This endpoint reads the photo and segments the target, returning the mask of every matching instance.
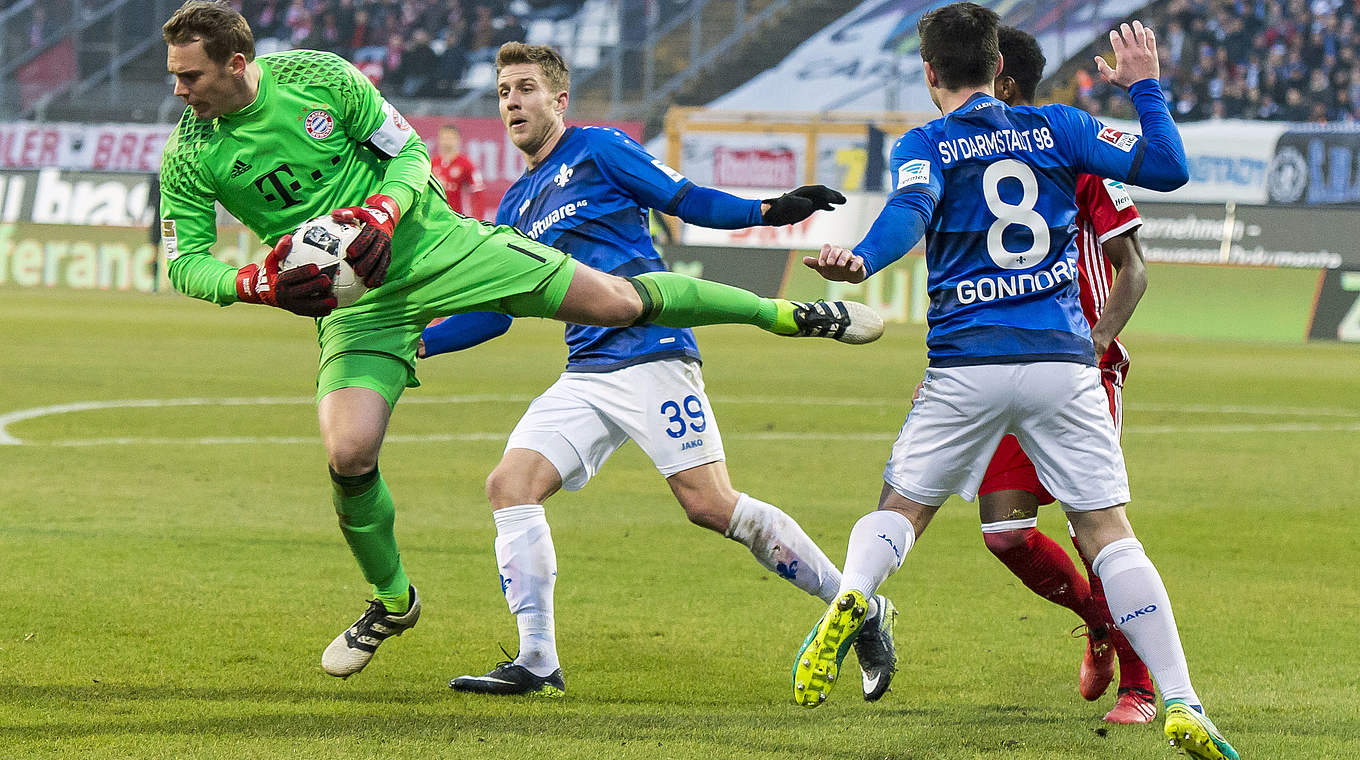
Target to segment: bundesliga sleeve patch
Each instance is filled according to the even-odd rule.
[[[658,159],[651,161],[652,165],[664,173],[672,180],[677,183],[683,182],[686,178],[681,174]]]
[[[1101,141],[1109,144],[1125,152],[1130,152],[1136,144],[1138,139],[1138,135],[1122,132],[1107,126],[1101,128],[1096,138]]]
[[[900,190],[908,186],[922,184],[928,184],[930,180],[930,165],[929,161],[922,159],[905,162],[898,170],[896,188]]]
[[[1116,211],[1121,211],[1131,206],[1133,202],[1123,183],[1109,179],[1104,179],[1103,182],[1104,187],[1112,202]]]
[[[178,253],[176,229],[175,221],[171,219],[162,219],[161,224],[161,235],[163,252],[167,261],[173,261],[178,257]]]

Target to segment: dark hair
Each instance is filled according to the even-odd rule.
[[[960,2],[932,10],[923,15],[918,23],[921,58],[930,64],[938,76],[941,87],[949,89],[988,85],[993,82],[999,55],[997,44],[997,29],[1000,25],[999,16],[993,11],[971,2]]]
[[[243,53],[247,61],[253,61],[255,57],[255,47],[253,34],[245,17],[225,3],[212,0],[187,0],[162,27],[162,37],[167,44],[183,45],[202,40],[205,54],[215,63],[224,64],[236,53]]]
[[[568,91],[570,86],[570,76],[567,64],[557,51],[547,45],[531,45],[520,42],[512,41],[504,43],[499,49],[495,61],[497,76],[505,66],[517,64],[533,64],[539,66],[545,78],[545,84],[556,93]]]
[[[999,51],[1003,59],[1003,69],[1001,75],[1010,77],[1014,80],[1022,98],[1031,103],[1035,98],[1038,85],[1042,78],[1046,60],[1041,48],[1036,39],[1032,35],[1013,27],[1003,26],[997,31]]]

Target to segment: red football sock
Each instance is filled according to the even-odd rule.
[[[1077,570],[1069,555],[1053,540],[1035,528],[1026,529],[983,534],[986,544],[1003,564],[1023,582],[1025,586],[1040,596],[1075,612],[1090,626],[1099,625],[1101,621],[1089,613],[1091,590],[1088,581]]]
[[[1094,572],[1088,559],[1074,537],[1071,538],[1086,569],[1089,577],[1091,615],[1099,615],[1110,634],[1119,665],[1119,689],[1140,688],[1150,693],[1155,691],[1149,671],[1133,649],[1127,639],[1117,628],[1110,617],[1102,583]]]

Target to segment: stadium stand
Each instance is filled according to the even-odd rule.
[[[351,60],[387,91],[407,97],[447,97],[486,83],[484,65],[493,59],[495,50],[504,42],[530,40],[529,24],[535,25],[536,36],[559,43],[554,22],[570,19],[584,9],[587,0],[559,0],[555,2],[520,0],[408,0],[244,0],[241,10],[255,29],[260,53],[301,47],[330,50]]]
[[[260,54],[304,46],[332,50],[355,62],[393,98],[445,102],[494,83],[493,59],[496,48],[508,39],[551,44],[566,52],[578,72],[589,72],[620,39],[620,18],[630,0],[230,0],[251,21]],[[181,107],[170,97],[164,72],[164,49],[154,29],[181,0],[72,0],[54,3],[46,0],[0,0],[0,41],[6,53],[0,85],[0,116],[76,120],[161,121],[178,114]],[[657,19],[679,12],[695,0],[645,0]],[[430,110],[418,105],[405,104],[413,114]]]
[[[1149,8],[1137,16],[1158,31],[1162,70],[1162,87],[1179,122],[1228,118],[1323,123],[1360,121],[1360,35],[1355,28],[1360,9],[1358,0],[1173,0]],[[1128,100],[1080,67],[1062,90],[1071,92],[1068,102],[1099,116],[1129,117]]]

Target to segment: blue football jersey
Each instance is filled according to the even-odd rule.
[[[894,196],[922,192],[930,212],[926,232],[929,305],[928,355],[933,366],[1044,361],[1071,361],[1094,365],[1096,361],[1088,326],[1082,314],[1077,281],[1075,189],[1079,173],[1135,182],[1144,156],[1144,138],[1110,129],[1080,110],[1061,105],[1013,108],[980,92],[955,111],[906,133],[893,147],[890,164]]]
[[[617,129],[603,127],[569,127],[551,152],[539,165],[525,172],[506,192],[498,208],[496,223],[514,226],[532,238],[562,250],[583,263],[612,274],[627,276],[666,269],[652,242],[648,221],[648,208],[671,212],[693,184],[644,150],[642,146]],[[569,350],[567,369],[577,371],[607,371],[638,363],[679,356],[699,359],[699,352],[691,330],[650,325],[624,328],[610,328],[567,324],[565,334]]]

